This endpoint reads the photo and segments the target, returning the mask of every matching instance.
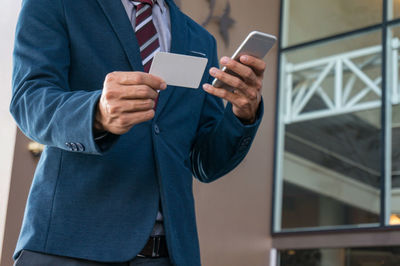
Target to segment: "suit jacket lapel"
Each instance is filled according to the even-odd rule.
[[[143,71],[142,60],[141,61],[139,46],[130,22],[125,10],[120,0],[97,0],[117,36],[126,54],[131,66],[133,70],[138,71]]]
[[[171,53],[184,54],[186,53],[186,36],[187,32],[186,21],[184,17],[179,9],[172,0],[166,0],[167,5],[168,4],[169,8],[171,23]],[[160,92],[156,111],[155,118],[157,118],[168,101],[169,97],[174,93],[175,89],[174,87],[169,86],[166,90]]]
[[[139,46],[130,22],[121,1],[117,0],[97,0],[118,38],[125,52],[133,70],[138,71],[144,71],[140,54]],[[169,7],[171,23],[171,53],[186,54],[186,34],[187,32],[186,21],[178,8],[172,0],[165,0]],[[159,96],[155,117],[157,118],[168,101],[169,97],[173,94],[175,88],[169,86],[166,90],[161,92]]]

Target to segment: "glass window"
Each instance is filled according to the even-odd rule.
[[[400,17],[400,0],[388,0],[388,15],[389,19],[396,19]]]
[[[373,227],[400,226],[400,69],[400,0],[334,0],[282,0],[283,14],[281,29],[279,100],[277,114],[277,134],[275,166],[275,198],[273,232],[288,231],[299,231],[362,227]],[[387,9],[387,20],[382,22],[383,4]],[[382,47],[385,47],[385,57],[382,56]]]
[[[380,30],[369,33],[286,52],[281,55],[281,76],[277,158],[276,167],[278,197],[275,216],[275,230],[280,231],[314,227],[328,227],[377,225],[380,221],[381,147],[381,55],[382,51]]]
[[[400,246],[398,247],[384,247],[362,248],[347,248],[325,249],[292,250],[284,250],[280,251],[280,263],[277,265],[284,266],[297,266],[301,265],[314,266],[324,266],[328,265],[343,266],[396,266],[400,265]]]
[[[291,46],[297,44],[349,31],[380,23],[382,22],[382,0],[316,0],[284,0],[283,7],[283,34],[282,38],[283,42],[283,47]],[[396,4],[400,1],[393,0]]]
[[[391,181],[392,187],[391,200],[390,225],[400,225],[400,101],[399,62],[400,38],[400,26],[394,26],[388,30],[388,62],[389,68],[388,88],[390,89],[391,119],[389,119],[391,132],[391,137],[392,141],[391,146]],[[400,1],[396,1],[394,2],[400,3]]]

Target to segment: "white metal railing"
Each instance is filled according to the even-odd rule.
[[[381,58],[382,46],[378,45],[336,55],[311,61],[295,64],[288,62],[284,65],[283,84],[285,98],[284,119],[285,124],[302,121],[321,118],[348,113],[377,108],[381,107],[381,103],[382,89],[380,85],[382,81],[381,72],[373,78],[368,71],[381,64]],[[399,54],[400,42],[398,38],[393,38],[391,44],[390,59],[392,71],[391,80],[388,81],[391,85],[391,101],[393,105],[400,103],[399,70]],[[324,104],[324,108],[316,110],[304,110],[314,95],[318,95]],[[356,86],[357,81],[362,83],[363,87]],[[346,81],[344,75],[350,76]],[[331,82],[326,82],[328,78]]]

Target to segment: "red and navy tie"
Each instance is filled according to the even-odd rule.
[[[143,67],[144,67],[144,71],[148,73],[154,56],[160,49],[158,34],[153,22],[152,12],[152,8],[155,3],[151,0],[136,0],[132,2],[136,9],[136,20],[135,33],[139,44]]]

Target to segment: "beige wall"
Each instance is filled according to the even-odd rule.
[[[4,237],[4,241],[2,249],[3,255],[0,261],[0,266],[10,266],[13,264],[12,255],[14,251],[22,221],[26,201],[36,165],[38,161],[38,158],[33,156],[32,155],[27,148],[30,140],[23,135],[21,131],[17,130],[15,146],[15,150],[13,158],[12,171],[8,201],[8,205],[6,218]]]
[[[13,37],[17,14],[20,5],[20,1],[10,0],[3,0],[0,10],[0,82],[1,86],[0,91],[0,122],[1,126],[0,131],[0,145],[1,149],[0,158],[0,261],[2,256],[1,248],[2,246],[5,227],[5,221],[4,217],[6,216],[8,198],[11,175],[11,168],[13,160],[13,156],[16,128],[8,111],[8,108],[11,96],[11,55],[13,44]]]
[[[271,246],[270,225],[272,190],[273,153],[275,106],[277,54],[277,45],[274,49],[266,58],[268,68],[265,74],[265,80],[263,90],[265,112],[263,122],[253,145],[247,157],[241,165],[231,173],[215,183],[207,184],[196,183],[194,188],[196,200],[197,217],[203,265],[212,266],[228,265],[233,266],[253,265],[258,266],[269,265],[269,250]],[[206,28],[218,39],[219,51],[219,56],[227,55],[231,56],[233,52],[250,31],[258,30],[278,36],[279,24],[279,0],[251,1],[230,0],[231,6],[231,16],[236,20],[236,24],[230,29],[231,45],[226,49],[220,37],[217,25],[211,25]],[[203,21],[208,11],[207,1],[203,0],[182,1],[182,9],[198,22]],[[227,1],[217,0],[217,9],[214,15],[220,15]]]

